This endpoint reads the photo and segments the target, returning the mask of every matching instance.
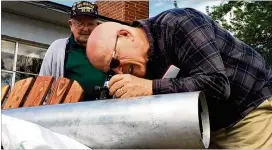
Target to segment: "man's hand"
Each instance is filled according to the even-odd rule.
[[[116,74],[118,75],[114,75],[109,82],[109,87],[110,95],[114,95],[117,98],[126,98],[140,96],[146,96],[151,95],[153,94],[152,89],[152,80],[142,79],[144,78],[139,78],[135,76],[128,74]]]

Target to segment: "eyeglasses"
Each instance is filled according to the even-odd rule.
[[[118,36],[117,35],[116,39],[113,54],[112,52],[112,56],[110,62],[110,68],[109,72],[114,71],[112,70],[116,68],[120,65],[120,61],[121,60],[117,59],[116,54],[116,49],[118,40]],[[132,64],[130,64],[128,70],[128,74],[132,74],[133,73],[133,69],[134,69]]]
[[[120,64],[120,60],[116,58],[116,48],[118,40],[118,36],[117,35],[116,39],[113,54],[112,52],[112,57],[110,63],[110,68],[111,70],[117,68]]]
[[[74,24],[76,28],[81,30],[82,29],[86,26],[88,27],[86,28],[94,28],[92,27],[96,24],[92,23],[84,24],[77,21],[73,19],[72,20],[73,25]]]

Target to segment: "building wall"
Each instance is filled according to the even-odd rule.
[[[122,21],[130,23],[134,21],[135,20],[141,19],[145,19],[149,17],[149,1],[98,1],[97,4],[98,5],[99,13],[104,16]]]
[[[67,25],[67,27],[35,19],[15,14],[9,12],[1,11],[2,13],[1,25],[2,27],[2,35],[6,35],[12,37],[26,40],[40,43],[49,45],[55,40],[61,38],[68,37],[70,34],[70,30]]]
[[[2,27],[1,32],[2,37],[1,42],[1,85],[9,84],[9,85],[13,86],[15,82],[28,77],[35,77],[39,72],[41,64],[46,52],[48,47],[51,43],[57,39],[66,37],[70,36],[71,33],[68,25],[66,26],[53,23],[39,19],[33,18],[12,12],[4,11],[2,9],[1,14],[2,17],[1,22]]]

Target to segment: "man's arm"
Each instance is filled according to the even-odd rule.
[[[200,91],[204,91],[207,96],[211,96],[216,97],[222,99],[228,99],[230,92],[230,87],[229,83],[220,53],[216,46],[215,42],[215,36],[214,29],[211,23],[201,18],[193,16],[188,16],[187,18],[183,18],[178,21],[178,30],[175,35],[176,41],[180,41],[184,43],[175,45],[182,45],[178,52],[176,52],[180,61],[184,66],[188,67],[189,72],[189,76],[185,78],[160,79],[154,80],[152,86],[153,90],[153,94],[158,94],[180,92]]]
[[[44,58],[40,69],[39,76],[52,76],[52,66],[54,47],[55,42],[53,42],[49,47],[46,53]]]

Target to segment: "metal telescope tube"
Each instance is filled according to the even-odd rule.
[[[125,99],[119,99],[85,102],[34,107],[22,108],[3,110],[2,114],[26,120],[35,123],[58,133],[64,134],[93,149],[98,148],[185,148],[208,148],[210,140],[210,127],[208,110],[205,97],[202,92],[190,92],[188,93],[181,93],[158,95]]]

